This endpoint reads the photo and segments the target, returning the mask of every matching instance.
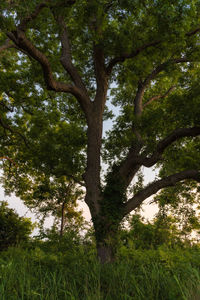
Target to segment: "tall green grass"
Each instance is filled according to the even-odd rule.
[[[73,300],[77,299],[86,300],[108,300],[112,299],[127,300],[131,299],[160,300],[164,299],[175,300],[181,299],[194,300],[200,300],[200,249],[181,249],[171,250],[163,248],[156,250],[134,250],[130,251],[123,249],[119,252],[117,262],[110,264],[100,265],[95,257],[94,251],[86,250],[80,247],[61,253],[37,247],[33,249],[10,248],[8,251],[0,253],[0,300],[33,300],[38,299],[47,300],[59,300],[66,299]]]

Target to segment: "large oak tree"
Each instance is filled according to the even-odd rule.
[[[20,99],[19,95],[24,94],[24,102],[28,105],[30,99],[36,98],[48,90],[52,102],[59,101],[73,104],[74,110],[70,113],[80,117],[81,121],[76,117],[83,134],[87,133],[86,147],[78,148],[79,157],[85,153],[86,160],[84,172],[79,168],[68,167],[68,161],[63,154],[57,162],[66,166],[66,175],[78,178],[79,184],[81,172],[86,190],[85,200],[91,212],[95,233],[99,258],[103,262],[112,260],[116,243],[117,232],[123,218],[142,204],[144,200],[163,189],[188,180],[200,181],[199,142],[198,135],[200,134],[199,63],[200,22],[199,11],[200,2],[196,0],[161,1],[149,0],[144,1],[128,0],[109,1],[105,0],[74,0],[19,1],[5,1],[1,6],[0,22],[1,26],[1,55],[14,57],[16,62],[12,76],[19,77],[16,85],[10,84],[8,77],[5,85],[7,94]],[[160,167],[160,176],[147,186],[133,187],[133,181],[144,168]],[[109,106],[111,101],[116,106],[120,106],[120,114],[116,119],[113,129],[107,134],[106,138],[102,138],[103,120],[110,117]],[[28,140],[30,127],[22,116],[26,111],[25,107],[18,122]],[[53,143],[59,133],[59,145],[65,149],[67,158],[66,136],[55,130]],[[107,175],[103,177],[101,168],[102,158],[108,165]],[[7,114],[11,128],[17,124],[16,118],[12,120],[13,114]],[[20,73],[28,75],[21,80]],[[40,107],[35,107],[35,111],[40,111]],[[6,62],[3,70],[6,74]],[[22,120],[27,123],[24,127]]]

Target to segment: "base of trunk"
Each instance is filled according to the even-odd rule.
[[[111,247],[106,245],[101,245],[103,246],[98,246],[97,248],[97,252],[99,260],[102,264],[107,263],[113,262],[114,261],[114,257],[113,252]]]

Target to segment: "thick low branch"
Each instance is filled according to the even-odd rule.
[[[151,167],[157,163],[160,160],[165,149],[173,143],[181,138],[186,137],[195,137],[199,135],[200,135],[200,127],[194,127],[192,128],[180,128],[175,130],[168,136],[159,142],[154,153],[153,153],[151,157],[147,158],[144,158],[140,157],[136,159],[137,163],[146,167]]]
[[[121,164],[121,165],[119,169],[119,173],[122,177],[126,186],[128,186],[132,180],[133,176],[134,176],[141,166],[150,167],[154,166],[162,157],[162,155],[166,148],[169,146],[174,142],[184,137],[195,137],[199,135],[200,135],[200,127],[194,127],[192,128],[183,128],[177,129],[174,131],[168,136],[159,142],[153,154],[148,158],[141,155],[138,155],[139,151],[140,150],[142,145],[138,144],[138,146],[132,147],[129,151],[126,158]]]
[[[155,194],[160,190],[167,187],[172,186],[173,186],[178,182],[188,179],[195,180],[199,182],[200,182],[200,171],[194,170],[186,170],[181,172],[180,172],[164,178],[160,180],[154,182],[150,184],[145,188],[141,191],[139,192],[126,203],[124,207],[124,216],[129,213],[133,210],[141,205],[144,200],[151,196]]]

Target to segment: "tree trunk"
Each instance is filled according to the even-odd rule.
[[[102,215],[99,219],[99,222],[94,221],[95,236],[96,240],[97,255],[99,260],[102,264],[106,263],[110,263],[114,261],[116,257],[117,247],[118,249],[118,244],[119,224],[120,224],[119,220],[112,218],[113,219],[102,217]]]
[[[115,258],[112,247],[108,245],[97,245],[97,255],[99,259],[99,260],[102,264],[107,263],[113,262]]]
[[[65,221],[64,223],[65,219],[64,221],[65,217],[65,202],[62,203],[61,214],[61,219],[60,234],[61,238],[63,236],[64,226]]]

